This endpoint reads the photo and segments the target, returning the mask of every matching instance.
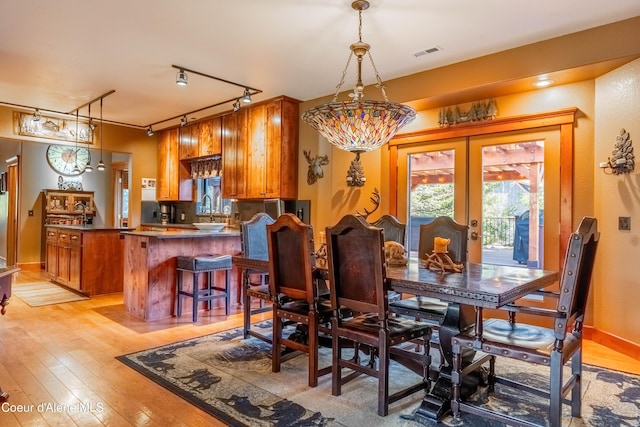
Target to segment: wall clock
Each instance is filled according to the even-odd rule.
[[[69,176],[76,176],[84,173],[86,165],[90,163],[90,153],[88,149],[83,147],[68,146],[55,144],[49,146],[46,154],[47,160],[51,168],[62,175]],[[80,170],[80,173],[74,172],[76,164]]]

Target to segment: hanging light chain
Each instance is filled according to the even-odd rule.
[[[386,87],[380,76],[373,60],[373,58],[369,50],[367,53],[373,68],[377,82],[376,87],[380,89],[383,95],[385,102],[388,102],[388,99],[385,88]]]
[[[354,55],[353,51],[352,50],[349,56],[345,67],[342,73],[342,75],[341,79],[339,83],[336,87],[336,91],[334,95],[333,100],[332,102],[336,102],[341,88],[345,81],[346,74],[351,60]]]

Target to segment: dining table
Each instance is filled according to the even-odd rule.
[[[536,291],[552,285],[558,281],[558,271],[482,263],[465,263],[461,272],[453,272],[427,268],[416,258],[410,258],[406,266],[386,267],[386,278],[389,289],[400,293],[437,298],[448,303],[448,308],[439,327],[439,339],[442,356],[446,362],[441,364],[436,380],[413,415],[415,419],[440,420],[449,412],[452,387],[451,380],[452,357],[451,346],[451,338],[460,332],[481,324],[483,309],[498,309]],[[268,271],[269,261],[248,259],[241,256],[233,256],[233,264],[242,271],[248,270]],[[479,372],[475,384],[472,379],[463,392],[470,396],[481,380]],[[316,276],[320,279],[328,279],[328,273],[325,266],[316,268]],[[470,363],[474,356],[475,351],[470,351],[463,357]]]

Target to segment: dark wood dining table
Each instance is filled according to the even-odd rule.
[[[558,280],[558,273],[554,271],[479,263],[465,263],[462,273],[436,271],[424,268],[417,259],[410,259],[407,266],[386,268],[386,276],[390,289],[398,292],[436,298],[449,303],[444,319],[439,328],[439,337],[442,353],[447,363],[441,367],[438,377],[430,391],[426,394],[421,405],[413,415],[417,418],[425,418],[431,420],[441,419],[450,409],[452,356],[451,349],[451,337],[463,330],[471,327],[482,320],[482,309],[489,308],[496,309],[513,302],[538,290],[550,286]],[[268,261],[247,259],[236,255],[233,259],[233,264],[243,271],[247,269],[253,270],[268,271]],[[319,278],[326,278],[326,269],[318,268]],[[472,358],[474,354],[469,354],[465,357]]]

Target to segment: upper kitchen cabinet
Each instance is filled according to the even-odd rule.
[[[285,97],[281,97],[262,103],[253,105],[248,108],[247,133],[248,143],[246,147],[246,198],[276,198],[293,199],[297,198],[298,150],[298,129],[299,101]]]
[[[222,197],[241,199],[247,198],[246,188],[245,155],[247,148],[247,109],[243,108],[236,112],[224,115],[221,119],[222,131]]]
[[[198,131],[199,136],[198,141],[198,153],[199,157],[207,157],[221,154],[222,150],[221,146],[222,142],[222,117],[216,117],[211,119],[205,120],[198,123]]]
[[[179,128],[179,156],[180,160],[190,160],[198,157],[199,133],[199,123],[193,123]]]
[[[156,193],[157,200],[162,201],[192,201],[193,185],[187,165],[181,162],[179,156],[179,142],[180,130],[175,128],[159,132],[158,149],[158,175]]]

